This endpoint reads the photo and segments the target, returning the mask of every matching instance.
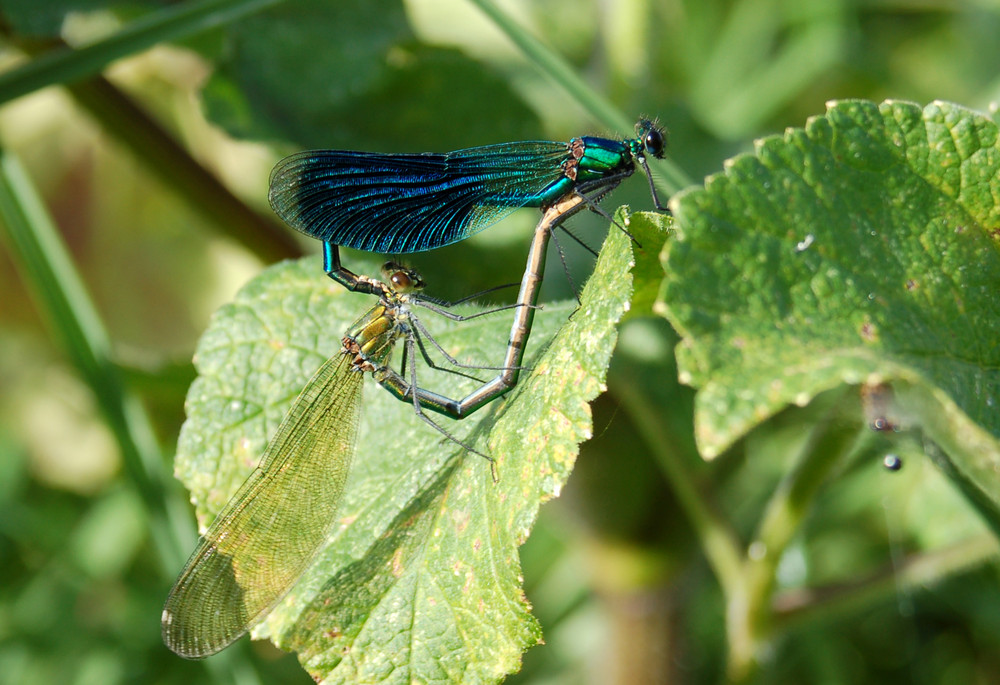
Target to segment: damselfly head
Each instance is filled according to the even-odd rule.
[[[667,142],[667,135],[665,129],[656,122],[646,119],[640,119],[635,126],[637,137],[646,153],[658,159],[662,159],[664,155]]]
[[[383,264],[381,269],[383,278],[389,283],[393,291],[399,294],[409,293],[423,289],[425,284],[416,270],[407,268],[395,262],[390,261]]]

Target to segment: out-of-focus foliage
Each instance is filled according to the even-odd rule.
[[[772,621],[777,635],[756,675],[762,682],[901,683],[990,682],[1000,670],[1000,588],[992,534],[953,483],[944,453],[918,430],[872,434],[855,388],[828,391],[803,407],[784,408],[706,465],[694,447],[694,391],[677,383],[676,335],[663,320],[635,316],[623,326],[606,393],[594,406],[594,431],[560,500],[543,507],[533,535],[520,550],[526,591],[547,643],[528,652],[515,682],[718,682],[733,654],[724,598],[733,585],[702,553],[724,532],[748,544],[745,572],[774,563]],[[444,150],[521,138],[566,139],[584,133],[609,134],[557,79],[530,59],[472,2],[431,0],[370,3],[287,0],[266,11],[117,61],[103,74],[243,202],[266,217],[267,172],[281,153],[324,145],[388,151]],[[517,23],[565,58],[573,72],[626,116],[657,115],[671,130],[670,158],[694,179],[723,170],[723,159],[751,150],[753,139],[804,124],[835,98],[946,100],[987,111],[1000,92],[1000,10],[982,2],[847,4],[820,1],[513,0],[501,6]],[[205,665],[183,662],[161,646],[158,627],[161,604],[177,569],[164,569],[149,538],[146,507],[126,476],[93,394],[79,379],[29,292],[12,250],[4,248],[0,262],[0,682],[179,683],[232,681],[309,682],[297,664],[262,641]],[[287,254],[264,255],[216,232],[218,221],[149,166],[154,145],[122,143],[128,124],[63,87],[0,104],[0,145],[23,159],[108,330],[119,371],[151,416],[169,473],[192,370],[188,361],[210,314],[265,264]],[[0,4],[0,78],[60,41],[83,47],[178,3],[6,0]],[[435,295],[452,298],[519,277],[533,214],[528,212],[466,242],[409,260],[430,278]],[[794,497],[819,445],[840,456],[803,500]],[[651,208],[644,182],[633,178],[604,204]],[[580,216],[572,225],[591,244],[599,244],[607,222]],[[559,259],[551,258],[545,296],[569,295]],[[581,284],[593,258],[565,243],[570,273]],[[690,514],[701,500],[733,529],[724,531]],[[903,471],[890,474],[879,465],[888,452],[903,456]],[[795,513],[793,531],[778,530],[778,504]],[[710,247],[720,264],[735,245],[721,240]],[[783,540],[781,558],[771,559],[765,541]],[[709,313],[691,304],[694,321]]]

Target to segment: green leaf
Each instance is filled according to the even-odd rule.
[[[616,338],[616,324],[626,309],[631,289],[629,240],[613,229],[576,311],[573,303],[547,305],[537,314],[526,360],[531,370],[508,396],[463,421],[433,418],[456,437],[467,440],[496,458],[500,481],[494,484],[487,461],[460,448],[419,420],[411,407],[375,387],[365,397],[356,459],[332,539],[294,589],[255,633],[296,651],[314,678],[328,682],[492,682],[517,669],[522,651],[539,640],[540,632],[522,592],[517,548],[528,535],[542,501],[558,495],[575,461],[578,443],[591,435],[589,401],[598,395]],[[232,304],[220,310],[199,345],[195,361],[199,376],[189,391],[188,416],[178,445],[177,474],[190,489],[202,522],[220,509],[252,469],[267,440],[305,381],[325,358],[338,350],[343,332],[374,300],[346,292],[323,275],[315,258],[275,265],[245,287]],[[495,363],[501,358],[511,321],[505,312],[454,324],[424,312],[421,318],[448,352],[464,362]],[[425,370],[419,378],[420,385],[459,398],[471,382]],[[640,233],[647,247],[657,243],[656,232]]]
[[[963,486],[970,486],[996,524],[1000,494],[995,472],[1000,468],[1000,391],[1000,259],[999,248],[1000,150],[997,125],[983,115],[942,102],[922,108],[909,103],[848,101],[832,104],[826,115],[811,119],[805,127],[759,141],[755,153],[730,160],[724,172],[673,200],[680,236],[666,248],[662,309],[683,338],[677,353],[682,379],[699,388],[696,404],[697,440],[704,454],[712,457],[757,424],[791,403],[805,404],[818,393],[842,383],[889,382],[895,390],[903,424],[918,425],[946,452]]]
[[[644,317],[652,315],[662,281],[663,270],[659,255],[668,233],[673,228],[673,218],[668,215],[651,212],[639,212],[628,216],[627,230],[633,235],[638,237],[638,244],[634,245],[634,253],[635,265],[632,270],[635,281],[635,288],[630,307],[625,318]],[[647,245],[646,236],[653,236]]]
[[[322,0],[292,0],[232,26],[225,33],[225,47],[218,59],[218,67],[203,92],[208,116],[235,135],[261,139],[285,139],[304,147],[393,150],[450,149],[455,146],[522,138],[537,130],[537,119],[501,78],[492,74],[488,68],[453,49],[435,48],[418,43],[410,30],[402,4],[396,0],[333,3]],[[441,126],[442,121],[462,121],[457,138],[455,127]]]
[[[345,106],[359,92],[363,92],[382,76],[388,50],[397,43],[412,39],[401,4],[396,0],[375,0],[363,3],[331,3],[320,0],[293,0],[230,26],[226,33],[226,47],[218,63],[218,70],[205,92],[209,116],[232,128],[237,121],[231,116],[239,98],[246,97],[243,106],[246,110],[238,123],[249,130],[235,132],[263,137],[280,137],[283,127],[291,126],[292,136],[318,124],[338,128],[334,112]],[[219,108],[222,92],[229,107]]]

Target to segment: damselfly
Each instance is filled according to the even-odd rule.
[[[371,290],[379,294],[379,302],[357,321],[344,336],[340,351],[321,365],[289,409],[255,469],[204,534],[167,597],[161,620],[163,641],[171,650],[187,658],[200,658],[219,652],[261,621],[290,590],[322,548],[334,525],[354,456],[362,396],[362,379],[366,371],[413,403],[420,417],[439,431],[448,434],[421,411],[422,407],[437,410],[455,401],[417,387],[414,365],[408,381],[388,366],[395,343],[402,338],[411,359],[416,355],[422,328],[410,308],[421,301],[417,291],[424,285],[416,273],[391,263],[382,268],[385,280],[364,279]],[[469,449],[464,443],[450,436],[452,440]]]

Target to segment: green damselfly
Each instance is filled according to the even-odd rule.
[[[417,273],[390,263],[383,267],[383,281],[358,277],[368,291],[378,294],[379,302],[354,323],[343,338],[340,351],[321,365],[295,400],[265,450],[259,464],[207,529],[166,599],[161,620],[163,641],[171,650],[187,658],[202,658],[222,650],[263,619],[292,587],[322,548],[335,523],[355,452],[364,374],[369,373],[399,396],[413,402],[417,413],[429,424],[448,436],[447,432],[422,413],[423,408],[439,410],[455,401],[417,387],[415,359],[423,328],[411,311],[413,305],[424,305],[442,313],[441,303],[425,302],[417,292],[424,286]],[[404,339],[411,370],[408,381],[388,365],[395,344]],[[476,451],[450,435],[451,439],[470,451]]]

